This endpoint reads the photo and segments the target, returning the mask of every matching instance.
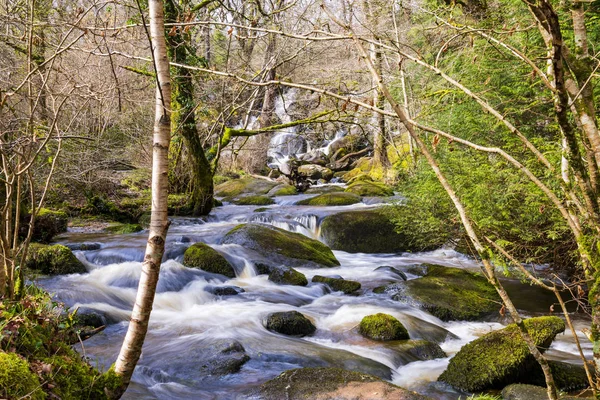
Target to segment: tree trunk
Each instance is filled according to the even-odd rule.
[[[141,354],[155,295],[169,222],[167,214],[168,182],[168,152],[170,141],[170,127],[171,87],[169,69],[169,62],[165,40],[163,4],[162,0],[149,0],[149,6],[151,45],[157,80],[153,142],[152,193],[152,202],[150,230],[136,298],[129,325],[123,344],[115,365],[115,373],[121,377],[122,385],[116,392],[109,395],[114,398],[118,398],[124,393],[128,386],[137,363]]]

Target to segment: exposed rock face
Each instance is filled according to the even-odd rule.
[[[230,278],[232,278],[236,276],[233,266],[219,253],[208,245],[200,242],[193,245],[186,250],[184,254],[183,264],[192,268],[198,268],[208,272],[220,274]]]
[[[521,337],[517,326],[513,324],[503,329],[489,333],[465,345],[450,361],[448,368],[441,375],[438,380],[449,384],[457,389],[469,392],[477,392],[490,389],[500,389],[509,384],[522,381],[520,377],[529,375],[535,366],[536,362]],[[538,317],[525,320],[525,326],[541,352],[548,348],[556,335],[565,330],[565,324],[563,320],[557,317]]]
[[[26,263],[27,268],[38,271],[43,274],[52,275],[57,275],[77,273],[86,273],[88,269],[75,257],[70,249],[62,245],[43,245],[34,243],[30,245]]]
[[[222,243],[227,244],[238,244],[259,254],[274,265],[282,264],[292,267],[334,267],[340,265],[330,249],[323,243],[300,234],[286,231],[269,225],[253,224],[243,224],[237,226],[224,236]]]
[[[296,311],[290,311],[288,312],[279,312],[270,314],[267,318],[265,325],[266,329],[287,335],[298,336],[304,336],[309,335],[315,332],[316,328],[309,319],[302,314]]]
[[[359,327],[359,332],[364,336],[373,340],[381,341],[400,340],[409,339],[409,335],[405,327],[394,317],[390,315],[382,313],[366,316],[361,321]]]

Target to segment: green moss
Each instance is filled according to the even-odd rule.
[[[270,205],[275,203],[274,200],[267,196],[261,195],[258,195],[254,196],[247,196],[231,201],[235,204],[240,205]]]
[[[362,196],[382,197],[389,196],[394,196],[394,191],[388,186],[377,182],[357,181],[347,187],[346,192],[353,193]]]
[[[246,178],[237,179],[225,182],[215,187],[215,196],[224,197],[235,197],[244,194],[266,195],[271,189],[277,185],[277,183],[257,178],[245,177]]]
[[[312,282],[319,283],[323,283],[330,287],[334,291],[341,291],[346,294],[350,294],[360,289],[362,285],[358,282],[339,278],[333,278],[316,275],[312,278]]]
[[[302,266],[306,265],[332,267],[340,265],[330,249],[322,243],[298,233],[293,233],[271,226],[259,224],[243,224],[236,227],[226,234],[223,240],[223,244],[238,244],[244,247],[255,251],[267,258],[273,261],[292,266]]]
[[[276,189],[274,193],[271,194],[274,196],[282,196],[295,195],[299,192],[295,186],[285,184],[278,187]]]
[[[257,208],[253,210],[253,212],[258,213],[267,211],[270,209],[267,207],[259,207],[261,208]]]
[[[192,212],[192,205],[190,204],[191,196],[190,194],[168,194],[168,211],[169,215],[177,216],[181,216],[190,215]]]
[[[371,339],[380,341],[399,340],[409,339],[408,332],[401,322],[394,317],[390,315],[382,313],[378,313],[378,314],[366,316],[361,320],[359,327],[359,332],[364,336]]]
[[[229,262],[219,253],[207,244],[201,243],[196,243],[187,249],[184,254],[183,264],[192,268],[198,268],[208,272],[220,274],[232,278],[236,276],[235,271]]]
[[[492,285],[480,274],[472,273],[463,269],[446,267],[434,265],[428,265],[428,272],[424,277],[408,281],[405,285],[408,289],[408,295],[426,310],[444,321],[455,320],[477,320],[496,311],[500,308],[500,299]]]
[[[513,382],[518,382],[521,376],[529,374],[536,362],[530,353],[526,344],[521,337],[518,327],[513,324],[501,330],[489,333],[464,346],[450,361],[448,368],[438,379],[460,390],[471,392],[493,389],[499,389]],[[565,329],[564,321],[557,317],[539,317],[525,320],[524,325],[537,346],[543,351],[548,348],[556,335]]]
[[[75,257],[70,249],[62,245],[56,245],[30,244],[26,264],[27,268],[41,272],[43,274],[54,275],[61,274],[86,273],[88,269]]]
[[[14,399],[25,398],[30,398],[35,400],[46,398],[46,394],[41,390],[40,383],[37,376],[30,370],[28,362],[20,358],[15,353],[6,353],[0,351],[0,398]]]
[[[331,193],[326,193],[307,199],[302,200],[296,203],[298,205],[321,206],[339,206],[355,204],[361,202],[361,197],[355,194],[351,193],[337,192]]]
[[[270,273],[268,279],[275,283],[291,285],[302,286],[306,286],[308,283],[306,276],[292,268],[288,267],[282,267],[278,268],[273,268]]]
[[[130,224],[118,223],[114,223],[105,228],[105,231],[116,234],[129,234],[138,232],[143,230],[143,227],[139,224]]]
[[[327,185],[325,186],[321,186],[311,187],[304,192],[307,194],[319,194],[337,192],[343,192],[344,188],[340,186],[334,185]]]
[[[66,213],[62,211],[55,211],[43,208],[38,211],[36,218],[32,240],[43,243],[49,243],[54,236],[60,233],[66,232],[67,230],[68,217]]]
[[[140,168],[128,172],[126,176],[121,180],[121,184],[127,187],[131,191],[139,193],[150,189],[152,177],[151,176],[151,169],[146,169]]]

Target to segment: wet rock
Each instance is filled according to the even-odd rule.
[[[265,195],[251,195],[229,200],[224,198],[225,201],[229,201],[237,205],[271,205],[275,203],[273,199]]]
[[[236,286],[207,286],[203,289],[206,291],[217,296],[232,296],[240,294],[246,292],[243,288]]]
[[[347,192],[356,194],[360,196],[377,197],[385,197],[394,195],[393,189],[386,185],[378,182],[368,181],[356,181],[348,186],[345,191]]]
[[[396,268],[389,266],[380,266],[375,269],[375,271],[385,271],[390,272],[395,275],[396,275],[406,282],[407,278],[406,274],[402,271],[401,271]]]
[[[280,184],[271,189],[268,194],[270,196],[282,196],[295,195],[299,192],[295,186],[287,184]]]
[[[425,360],[430,360],[447,357],[446,354],[438,344],[425,340],[407,340],[403,341],[395,342],[391,345],[395,351],[399,354],[399,358],[405,361],[402,364],[418,360],[424,361]]]
[[[257,272],[257,274],[270,274],[271,271],[277,267],[260,262],[254,262],[254,266]]]
[[[287,285],[306,286],[308,283],[306,276],[292,268],[283,266],[283,267],[274,268],[270,271],[268,279],[274,283]]]
[[[331,193],[326,193],[318,195],[318,196],[302,200],[296,203],[298,205],[321,206],[339,206],[355,204],[361,202],[361,197],[357,195],[351,193],[337,192]]]
[[[304,192],[307,194],[320,194],[338,192],[344,192],[344,188],[340,186],[334,185],[327,185],[325,186],[321,186],[311,187]]]
[[[55,211],[43,208],[38,211],[38,215],[36,217],[32,240],[33,241],[44,243],[49,243],[53,237],[60,233],[67,232],[68,217],[66,213],[62,211]],[[29,228],[29,223],[22,225],[25,230]],[[26,221],[29,222],[29,216]]]
[[[99,243],[83,242],[85,243],[72,243],[66,244],[64,245],[73,251],[87,251],[98,250],[101,248],[101,244]]]
[[[217,353],[205,360],[200,367],[202,371],[209,375],[226,375],[238,372],[245,363],[250,360],[243,346],[238,341],[234,341],[222,344],[216,347]]]
[[[215,187],[214,192],[216,197],[236,197],[243,194],[266,195],[271,189],[277,185],[277,183],[272,181],[250,177],[246,177],[244,178],[231,180],[223,183]]]
[[[518,328],[514,323],[503,329],[489,333],[467,344],[451,359],[447,369],[442,373],[438,380],[449,384],[459,390],[470,392],[477,392],[492,389],[499,389],[511,383],[520,382],[523,375],[528,375],[536,363],[527,346],[521,337]],[[541,352],[547,349],[557,334],[564,331],[565,327],[564,321],[557,317],[540,317],[528,319],[524,321],[526,327]]]
[[[312,278],[312,282],[317,283],[324,283],[334,291],[341,291],[346,294],[350,294],[355,292],[361,288],[361,284],[359,282],[348,280],[342,278],[319,276],[321,275],[316,275]]]
[[[382,313],[366,316],[361,321],[359,325],[359,331],[361,335],[370,339],[379,341],[402,340],[409,339],[408,332],[401,322],[394,317],[390,315]]]
[[[397,296],[401,297],[406,292],[406,288],[405,285],[397,283],[393,283],[391,284],[377,287],[373,289],[373,292],[377,294],[386,294],[390,296],[390,297]]]
[[[374,400],[425,400],[429,398],[386,382],[375,376],[336,368],[300,368],[286,371],[277,377],[260,386],[259,395],[263,400],[303,400],[308,399],[331,400],[369,399]]]
[[[559,390],[564,391],[573,391],[587,388],[589,384],[583,365],[578,365],[552,360],[548,360],[548,363],[551,369],[554,380]],[[520,382],[540,386],[546,386],[543,371],[539,365],[533,365],[532,370],[528,373],[523,375]],[[589,365],[592,372],[594,369],[593,365]]]
[[[511,384],[503,389],[501,394],[503,400],[547,400],[548,396],[547,391],[545,387],[536,386],[527,384]],[[581,397],[567,396],[560,396],[559,398],[562,400],[572,400],[581,399]]]
[[[288,312],[279,312],[273,313],[268,316],[265,324],[265,328],[282,334],[296,336],[304,336],[309,335],[315,332],[316,328],[311,321],[302,314],[296,311],[290,311]]]
[[[315,181],[322,179],[326,181],[330,180],[333,176],[333,171],[328,168],[315,164],[305,164],[307,165],[302,165],[298,167],[298,173],[299,175]]]
[[[108,325],[109,321],[105,313],[97,310],[85,307],[78,308],[75,317],[77,327],[78,326],[85,326],[90,327],[97,328]]]
[[[74,255],[70,249],[62,245],[47,245],[32,243],[29,247],[26,263],[27,268],[41,272],[42,274],[53,275],[57,275],[79,273],[86,273],[87,269]]]
[[[406,292],[394,296],[394,300],[406,301],[417,305],[444,321],[457,320],[479,320],[498,311],[500,299],[492,285],[480,274],[471,272],[458,268],[445,267],[436,265],[428,265],[428,273],[423,277],[405,282]]]
[[[208,245],[200,242],[193,245],[186,250],[184,254],[183,264],[188,267],[201,269],[208,272],[224,275],[227,277],[232,278],[236,276],[234,268],[231,265],[222,255]]]
[[[289,232],[269,225],[253,224],[242,224],[229,231],[222,240],[222,244],[238,244],[259,254],[269,262],[276,265],[286,265],[292,267],[308,267],[312,268],[333,267],[340,265],[330,249],[324,244],[301,234]]]

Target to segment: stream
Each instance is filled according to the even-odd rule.
[[[214,209],[207,218],[172,218],[156,297],[142,356],[124,399],[248,399],[259,385],[289,369],[302,367],[333,366],[374,374],[401,386],[438,399],[458,399],[461,394],[436,380],[446,367],[450,359],[463,345],[489,331],[501,328],[509,321],[501,319],[485,322],[443,322],[424,311],[371,292],[375,287],[401,279],[389,270],[375,270],[380,266],[392,266],[402,271],[413,264],[430,263],[461,268],[478,269],[476,261],[449,249],[413,254],[355,254],[333,251],[342,266],[328,269],[296,268],[310,280],[316,274],[336,275],[361,282],[362,288],[357,297],[329,291],[324,285],[311,283],[306,287],[278,285],[269,281],[266,275],[257,275],[252,262],[257,257],[248,250],[236,245],[220,245],[220,239],[239,223],[254,222],[269,224],[318,239],[320,222],[325,216],[342,211],[368,209],[379,206],[373,197],[355,205],[339,207],[317,207],[292,205],[309,195],[275,197],[276,203],[262,212],[254,212],[256,206],[225,205]],[[90,273],[38,279],[38,283],[69,307],[85,307],[102,311],[113,322],[102,332],[85,341],[76,349],[103,371],[115,361],[127,328],[129,314],[134,302],[148,231],[124,235],[71,231],[57,238],[58,243],[100,243],[100,250],[74,252],[84,263]],[[423,361],[397,351],[391,345],[366,339],[358,333],[357,326],[363,317],[374,313],[387,313],[399,319],[406,327],[412,339],[424,339],[438,343],[450,357]],[[224,255],[236,270],[236,278],[228,279],[222,276],[184,267],[181,263],[185,249],[195,242],[205,242]],[[202,362],[215,353],[213,349],[233,341],[240,342],[250,359],[238,373],[221,376],[203,374]],[[268,331],[262,326],[266,316],[273,312],[297,310],[311,319],[317,328],[313,335],[302,338],[289,337]],[[515,288],[513,298],[526,317],[548,312],[552,298],[540,298],[539,292],[528,286],[509,281]],[[547,354],[552,359],[581,364],[571,333],[567,331],[556,338]],[[206,290],[218,286],[237,286],[245,291],[235,296],[217,296]],[[578,331],[590,323],[580,317],[575,320]],[[589,341],[583,340],[586,353],[592,354]],[[418,277],[408,273],[409,280]]]

